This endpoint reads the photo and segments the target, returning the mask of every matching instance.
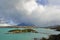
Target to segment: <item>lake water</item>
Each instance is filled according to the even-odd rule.
[[[8,33],[9,30],[17,29],[15,28],[0,28],[0,40],[33,40],[35,38],[40,38],[41,39],[43,37],[48,38],[49,35],[54,34],[60,34],[60,32],[54,30],[41,28],[32,28],[35,30],[39,32],[40,33],[25,33],[13,34],[5,34]],[[21,29],[25,29],[23,28],[18,28]]]

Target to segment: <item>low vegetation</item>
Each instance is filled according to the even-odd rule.
[[[13,30],[10,30],[7,32],[12,33],[26,33],[27,32],[38,33],[36,30],[31,29],[27,29],[19,30],[21,29],[17,29]]]

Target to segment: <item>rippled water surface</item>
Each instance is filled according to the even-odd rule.
[[[32,28],[35,30],[39,32],[40,33],[25,33],[13,34],[5,34],[8,33],[9,30],[15,29],[17,28],[0,28],[0,40],[33,40],[35,38],[40,38],[41,39],[43,37],[48,38],[49,35],[54,34],[60,34],[60,32],[49,29],[41,28]],[[21,29],[25,29],[23,28],[18,28]]]

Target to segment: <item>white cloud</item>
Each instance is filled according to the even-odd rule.
[[[58,2],[59,0],[56,1],[57,0],[53,0],[48,0],[49,3],[47,3],[49,4],[44,6],[40,4],[39,6],[36,2],[36,0],[12,0],[8,1],[10,0],[4,0],[6,1],[2,0],[4,1],[0,0],[1,3],[0,2],[0,10],[1,8],[0,13],[4,18],[9,19],[10,19],[15,23],[26,22],[30,22],[37,25],[42,26],[55,25],[56,25],[60,24],[60,5],[57,5],[60,3]],[[55,4],[55,1],[57,2]],[[1,4],[2,3],[2,6]]]
[[[48,0],[50,6],[51,5],[60,5],[60,0]]]

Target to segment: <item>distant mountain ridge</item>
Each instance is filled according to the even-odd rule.
[[[20,24],[16,25],[18,26],[36,26],[34,24],[28,23],[22,23]]]

